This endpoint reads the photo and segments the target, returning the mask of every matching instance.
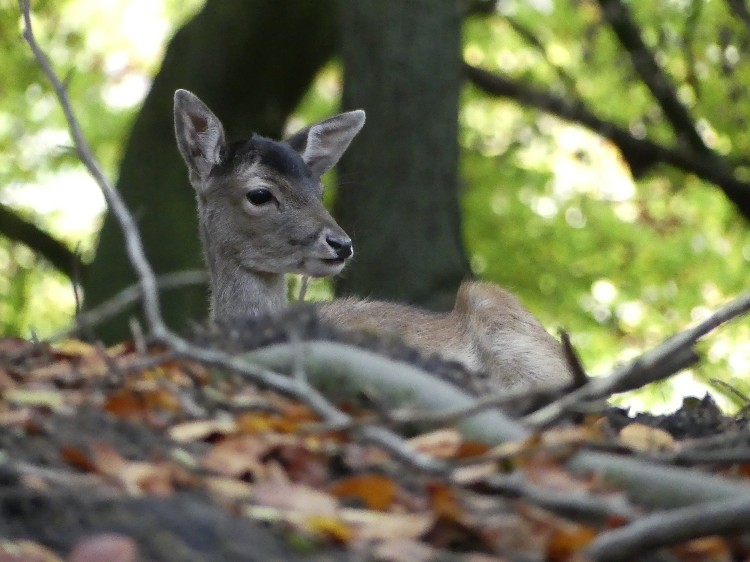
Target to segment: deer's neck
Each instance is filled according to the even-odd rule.
[[[212,320],[224,320],[258,315],[282,309],[287,306],[287,282],[284,274],[269,273],[252,270],[242,266],[229,252],[222,252],[222,249],[212,242],[206,231],[202,228],[202,234],[205,260],[208,268],[210,289],[210,315]]]
[[[274,311],[285,308],[287,304],[287,286],[285,276],[281,274],[274,274],[251,271],[231,263],[209,265],[209,273],[211,289],[211,319],[216,320],[222,320],[252,316]]]

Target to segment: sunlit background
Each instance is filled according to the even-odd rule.
[[[678,330],[706,317],[711,311],[750,286],[750,231],[715,187],[666,169],[635,182],[615,147],[586,129],[488,97],[466,86],[460,115],[462,156],[464,236],[475,274],[516,290],[552,332],[563,326],[570,332],[588,370],[598,375],[650,348]],[[39,5],[35,21],[38,37],[70,87],[70,94],[85,131],[109,177],[115,179],[123,144],[172,33],[203,6],[200,0],[67,0]],[[16,33],[4,33],[0,70],[7,87],[0,110],[0,201],[92,260],[105,203],[70,149],[71,142],[53,95],[30,63],[19,38],[20,21],[15,0],[0,0],[1,26]],[[47,338],[69,325],[76,308],[71,282],[22,245],[0,237],[0,334]],[[550,23],[543,53],[500,17],[467,19],[463,57],[474,65],[542,79],[559,71],[574,73],[588,55],[575,40],[578,31],[558,14]],[[702,395],[713,376],[743,391],[750,391],[750,322],[744,318],[710,336],[700,347],[706,361],[665,383],[622,400],[629,404],[658,411],[673,409],[685,394]],[[322,71],[288,125],[290,131],[337,110],[341,89],[341,71],[335,60]],[[554,2],[504,2],[503,7],[524,23],[553,16]],[[708,37],[697,54],[707,73],[718,56],[744,64],[736,47],[718,46]],[[627,116],[632,134],[642,134],[648,99],[628,98],[633,107],[612,109],[612,118]],[[732,137],[704,119],[699,126],[706,144],[722,153],[732,148]],[[593,73],[577,80],[577,87],[601,98],[617,96]],[[313,297],[329,297],[331,288],[322,281],[313,287]],[[683,101],[690,104],[691,90],[680,91]],[[719,397],[725,407],[732,408],[729,398]]]

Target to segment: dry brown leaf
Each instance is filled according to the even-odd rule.
[[[129,461],[123,457],[113,448],[107,444],[99,442],[92,445],[92,460],[98,472],[108,477],[117,483],[127,492],[134,495],[145,493],[162,496],[171,494],[174,490],[173,483],[176,476],[182,476],[170,462],[152,463],[137,461]]]
[[[304,523],[305,530],[319,535],[323,535],[336,541],[342,543],[347,543],[351,540],[353,533],[349,527],[336,517],[312,515],[305,518]]]
[[[735,559],[727,542],[724,538],[717,536],[709,536],[695,539],[671,549],[681,560],[693,562],[730,562]]]
[[[138,395],[131,390],[127,389],[119,389],[107,396],[102,407],[103,410],[115,416],[126,419],[141,419],[144,414],[144,406]]]
[[[74,547],[68,558],[68,562],[99,562],[103,561],[112,562],[135,562],[138,558],[138,549],[137,545],[133,539],[124,535],[113,533],[104,533],[87,537],[79,541]]]
[[[236,425],[233,419],[211,419],[209,420],[197,420],[185,422],[174,425],[167,431],[170,438],[178,442],[184,443],[204,440],[212,436],[219,435],[227,435],[236,432]]]
[[[5,368],[0,367],[0,391],[5,391],[14,388],[18,385],[9,372]]]
[[[437,550],[423,543],[413,539],[389,539],[376,544],[372,553],[374,559],[383,562],[429,562],[436,559],[438,554]]]
[[[63,446],[60,450],[60,454],[64,461],[78,469],[87,472],[96,472],[97,468],[93,462],[86,453],[79,448],[74,446]]]
[[[463,511],[457,500],[454,490],[441,482],[436,482],[426,486],[430,497],[431,506],[435,513],[452,521],[461,521]]]
[[[232,478],[220,476],[210,476],[203,478],[202,482],[209,494],[218,501],[229,502],[243,501],[248,500],[252,497],[254,486],[243,481]]]
[[[452,474],[452,480],[458,484],[468,485],[469,484],[475,483],[497,473],[498,469],[496,462],[489,461],[455,469]]]
[[[343,501],[354,499],[360,502],[369,509],[383,511],[391,507],[395,498],[397,487],[393,480],[380,474],[366,474],[364,475],[352,476],[338,481],[328,487],[328,491]]]
[[[338,514],[342,521],[352,529],[357,539],[362,540],[407,539],[415,539],[421,536],[430,529],[435,520],[435,516],[431,513],[387,513],[375,511],[343,508],[339,510]]]
[[[0,426],[7,427],[27,424],[31,419],[31,412],[27,407],[0,412]]]
[[[563,562],[569,560],[571,556],[580,551],[594,539],[596,535],[596,531],[592,528],[584,526],[574,525],[566,525],[565,528],[555,530],[551,535],[547,543],[547,559],[551,562]]]
[[[262,479],[266,473],[266,469],[260,459],[271,449],[269,443],[255,436],[247,435],[236,435],[227,438],[214,445],[200,461],[203,467],[220,475],[237,477],[249,473],[256,479]]]
[[[641,452],[673,452],[679,448],[677,443],[669,433],[663,430],[638,423],[634,423],[624,427],[619,434],[619,438],[622,444],[634,450]]]
[[[22,540],[8,541],[0,540],[0,562],[64,562],[62,558],[58,557],[55,553],[41,545],[28,540]]]
[[[335,515],[339,503],[332,495],[307,486],[290,483],[282,483],[265,481],[255,484],[252,501],[256,504],[277,509],[281,511],[294,512],[303,514],[326,515]]]
[[[438,458],[453,458],[459,450],[462,443],[462,435],[458,430],[451,428],[447,428],[424,434],[410,439],[406,442],[417,451]]]
[[[282,464],[286,471],[289,480],[302,484],[313,486],[322,486],[330,480],[330,471],[328,459],[324,454],[294,442],[287,444],[279,442],[282,439],[296,436],[280,434],[268,436],[270,443],[279,443],[271,455]],[[310,440],[306,439],[304,444],[309,444]],[[297,437],[294,441],[301,441]]]

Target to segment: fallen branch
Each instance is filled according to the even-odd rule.
[[[691,539],[713,535],[723,535],[750,531],[750,503],[745,496],[721,501],[704,503],[668,512],[659,512],[643,516],[626,526],[601,534],[584,550],[591,560],[611,562],[639,559],[640,555],[648,551],[663,547],[672,546]]]
[[[402,401],[407,398],[420,407],[440,410],[452,405],[472,403],[473,398],[461,390],[413,367],[381,356],[345,345],[328,342],[304,342],[301,358],[291,344],[279,344],[246,354],[244,359],[280,370],[291,370],[298,357],[308,376],[322,384],[333,384],[335,393],[351,393],[376,384],[381,397]],[[663,508],[671,508],[743,495],[750,503],[750,486],[725,478],[705,474],[680,467],[662,466],[650,461],[630,458],[624,456],[583,450],[572,455],[565,464],[568,469],[583,476],[597,475],[609,484],[624,488],[638,503]],[[493,410],[463,421],[460,426],[471,437],[490,445],[529,438],[533,431]]]
[[[473,398],[452,385],[439,379],[433,375],[403,362],[395,361],[372,352],[344,344],[333,342],[316,341],[300,343],[299,358],[308,377],[318,388],[326,388],[339,396],[355,396],[368,388],[373,388],[385,406],[394,407],[408,403],[416,407],[436,411],[459,407],[467,408],[457,423],[467,437],[491,443],[520,439],[527,435],[527,430],[499,410],[485,411],[472,410],[475,406]],[[296,353],[294,344],[277,344],[244,354],[244,358],[252,364],[262,365],[277,371],[291,372]]]
[[[735,299],[716,311],[702,322],[671,337],[658,346],[644,353],[634,361],[614,371],[608,376],[592,378],[587,384],[526,417],[524,421],[534,427],[542,427],[554,422],[567,412],[588,401],[607,398],[612,394],[636,389],[652,382],[666,378],[693,363],[697,358],[693,346],[698,340],[719,326],[749,311],[750,307],[750,291]]]
[[[0,224],[2,228],[0,234],[14,240],[24,244],[47,261],[59,271],[75,281],[76,276],[85,267],[77,253],[61,242],[31,222],[23,219],[9,207],[0,203]]]

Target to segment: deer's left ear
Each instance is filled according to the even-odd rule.
[[[198,97],[186,90],[176,90],[174,98],[174,110],[175,130],[178,148],[189,169],[191,181],[194,185],[207,178],[213,166],[220,163],[221,155],[225,148],[224,130],[220,121]]]
[[[365,122],[365,113],[362,109],[343,113],[314,124],[300,131],[285,141],[288,145],[299,153],[315,175],[319,177],[332,168],[339,160],[353,139],[362,128]]]

